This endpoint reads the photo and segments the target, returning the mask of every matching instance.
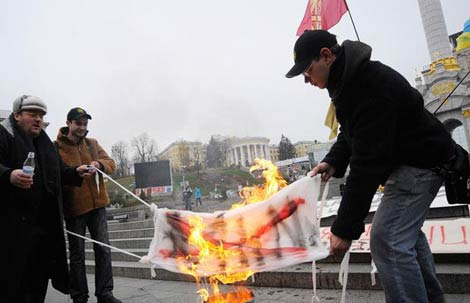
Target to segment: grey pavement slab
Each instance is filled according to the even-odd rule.
[[[139,279],[114,277],[114,294],[125,303],[173,303],[192,302],[196,303],[200,302],[199,297],[196,293],[196,283]],[[255,298],[249,302],[260,303],[266,303],[270,302],[281,303],[310,303],[312,299],[312,289],[258,287],[248,287],[253,291]],[[384,296],[382,291],[374,290],[348,290],[346,296],[346,302],[351,303],[379,303],[384,302]],[[323,289],[317,291],[321,302],[340,302],[341,294],[340,290]],[[60,293],[49,286],[48,293],[46,299],[46,303],[67,303],[72,301],[69,297]],[[451,295],[446,295],[447,303],[470,303],[470,294],[463,294],[459,295],[453,294]],[[88,280],[90,295],[94,292],[94,275],[88,275]],[[90,303],[96,303],[96,299],[92,294],[89,300]]]
[[[298,288],[311,289],[312,285],[312,272],[310,263],[305,263],[270,271],[255,273],[254,284],[250,279],[246,282],[249,285],[265,287]],[[437,264],[436,269],[438,277],[446,293],[453,294],[465,293],[470,294],[470,289],[468,285],[470,274],[470,264]],[[370,264],[350,264],[348,280],[348,288],[362,290],[380,290],[380,280],[377,275],[377,285],[371,286]],[[113,272],[115,276],[142,279],[151,279],[150,269],[148,265],[141,264],[136,261],[132,262],[127,262],[113,261]],[[320,289],[342,289],[338,281],[339,264],[324,263],[322,264],[317,264],[317,287]],[[168,281],[192,281],[191,277],[186,275],[170,272],[156,267],[156,279]],[[91,260],[86,260],[87,273],[94,274],[94,262]]]

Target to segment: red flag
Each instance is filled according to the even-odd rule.
[[[337,24],[341,18],[345,13],[347,11],[347,7],[344,0],[308,0],[306,11],[303,19],[297,31],[297,36],[300,36],[303,32],[307,30],[318,29],[322,29],[327,30]]]

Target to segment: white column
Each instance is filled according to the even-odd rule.
[[[443,12],[441,2],[440,0],[418,0],[418,3],[423,25],[429,53],[431,61],[452,56],[452,52]]]
[[[239,165],[237,164],[242,163],[241,160],[241,153],[240,148],[238,145],[235,149],[236,155],[236,161],[237,163],[235,164]]]
[[[252,156],[251,144],[249,144],[247,145],[248,155],[248,159],[250,166],[253,161]]]
[[[232,164],[235,165],[236,165],[236,157],[235,150],[232,146],[231,150],[232,160]]]
[[[244,147],[246,147],[245,145],[241,145],[240,147],[241,151],[241,160],[242,166],[246,166],[246,160]]]

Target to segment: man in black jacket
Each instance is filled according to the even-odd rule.
[[[47,106],[40,98],[24,95],[14,100],[13,111],[9,118],[0,123],[0,195],[3,209],[0,213],[0,233],[4,244],[0,254],[0,261],[3,265],[0,277],[0,302],[17,303],[44,302],[48,285],[48,280],[52,279],[52,286],[63,293],[68,293],[68,275],[63,224],[61,183],[80,186],[82,180],[80,176],[88,175],[86,165],[73,168],[63,166],[53,144],[43,129],[43,117],[47,111]],[[34,153],[35,163],[33,173],[23,170],[23,163],[30,152]]]
[[[371,48],[362,42],[345,41],[342,45],[338,45],[335,36],[324,30],[312,30],[304,33],[295,44],[295,65],[285,76],[289,78],[302,74],[305,82],[323,89],[327,89],[336,109],[336,115],[341,127],[337,140],[325,158],[313,170],[313,175],[321,174],[325,182],[331,177],[343,177],[349,164],[350,171],[336,219],[331,228],[330,252],[334,255],[344,254],[349,248],[352,240],[358,239],[364,230],[364,220],[368,213],[373,195],[380,184],[385,184],[384,195],[373,219],[370,244],[372,257],[377,267],[387,302],[444,302],[442,287],[436,277],[433,260],[426,237],[421,229],[429,207],[443,182],[442,177],[430,170],[449,161],[454,155],[456,146],[444,126],[424,108],[423,98],[398,72],[379,62],[370,60]]]

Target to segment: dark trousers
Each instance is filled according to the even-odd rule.
[[[76,300],[87,299],[89,296],[86,274],[85,259],[85,241],[81,238],[68,234],[70,258],[70,292],[72,299]],[[107,226],[106,208],[99,208],[75,218],[66,219],[66,226],[69,231],[85,236],[86,228],[88,228],[92,239],[109,245]],[[111,259],[111,252],[109,248],[94,243],[93,247],[95,259],[95,295],[98,297],[107,297],[112,295],[113,283]]]
[[[186,197],[184,198],[185,204],[185,210],[192,210],[191,201],[192,200],[188,197]]]
[[[25,271],[22,276],[21,287],[21,292],[19,293],[17,298],[11,301],[17,303],[43,303],[45,300],[50,276],[51,260],[51,253],[50,248],[52,245],[50,242],[50,235],[47,227],[38,225],[33,227],[31,241],[24,245],[28,245],[26,266]]]

